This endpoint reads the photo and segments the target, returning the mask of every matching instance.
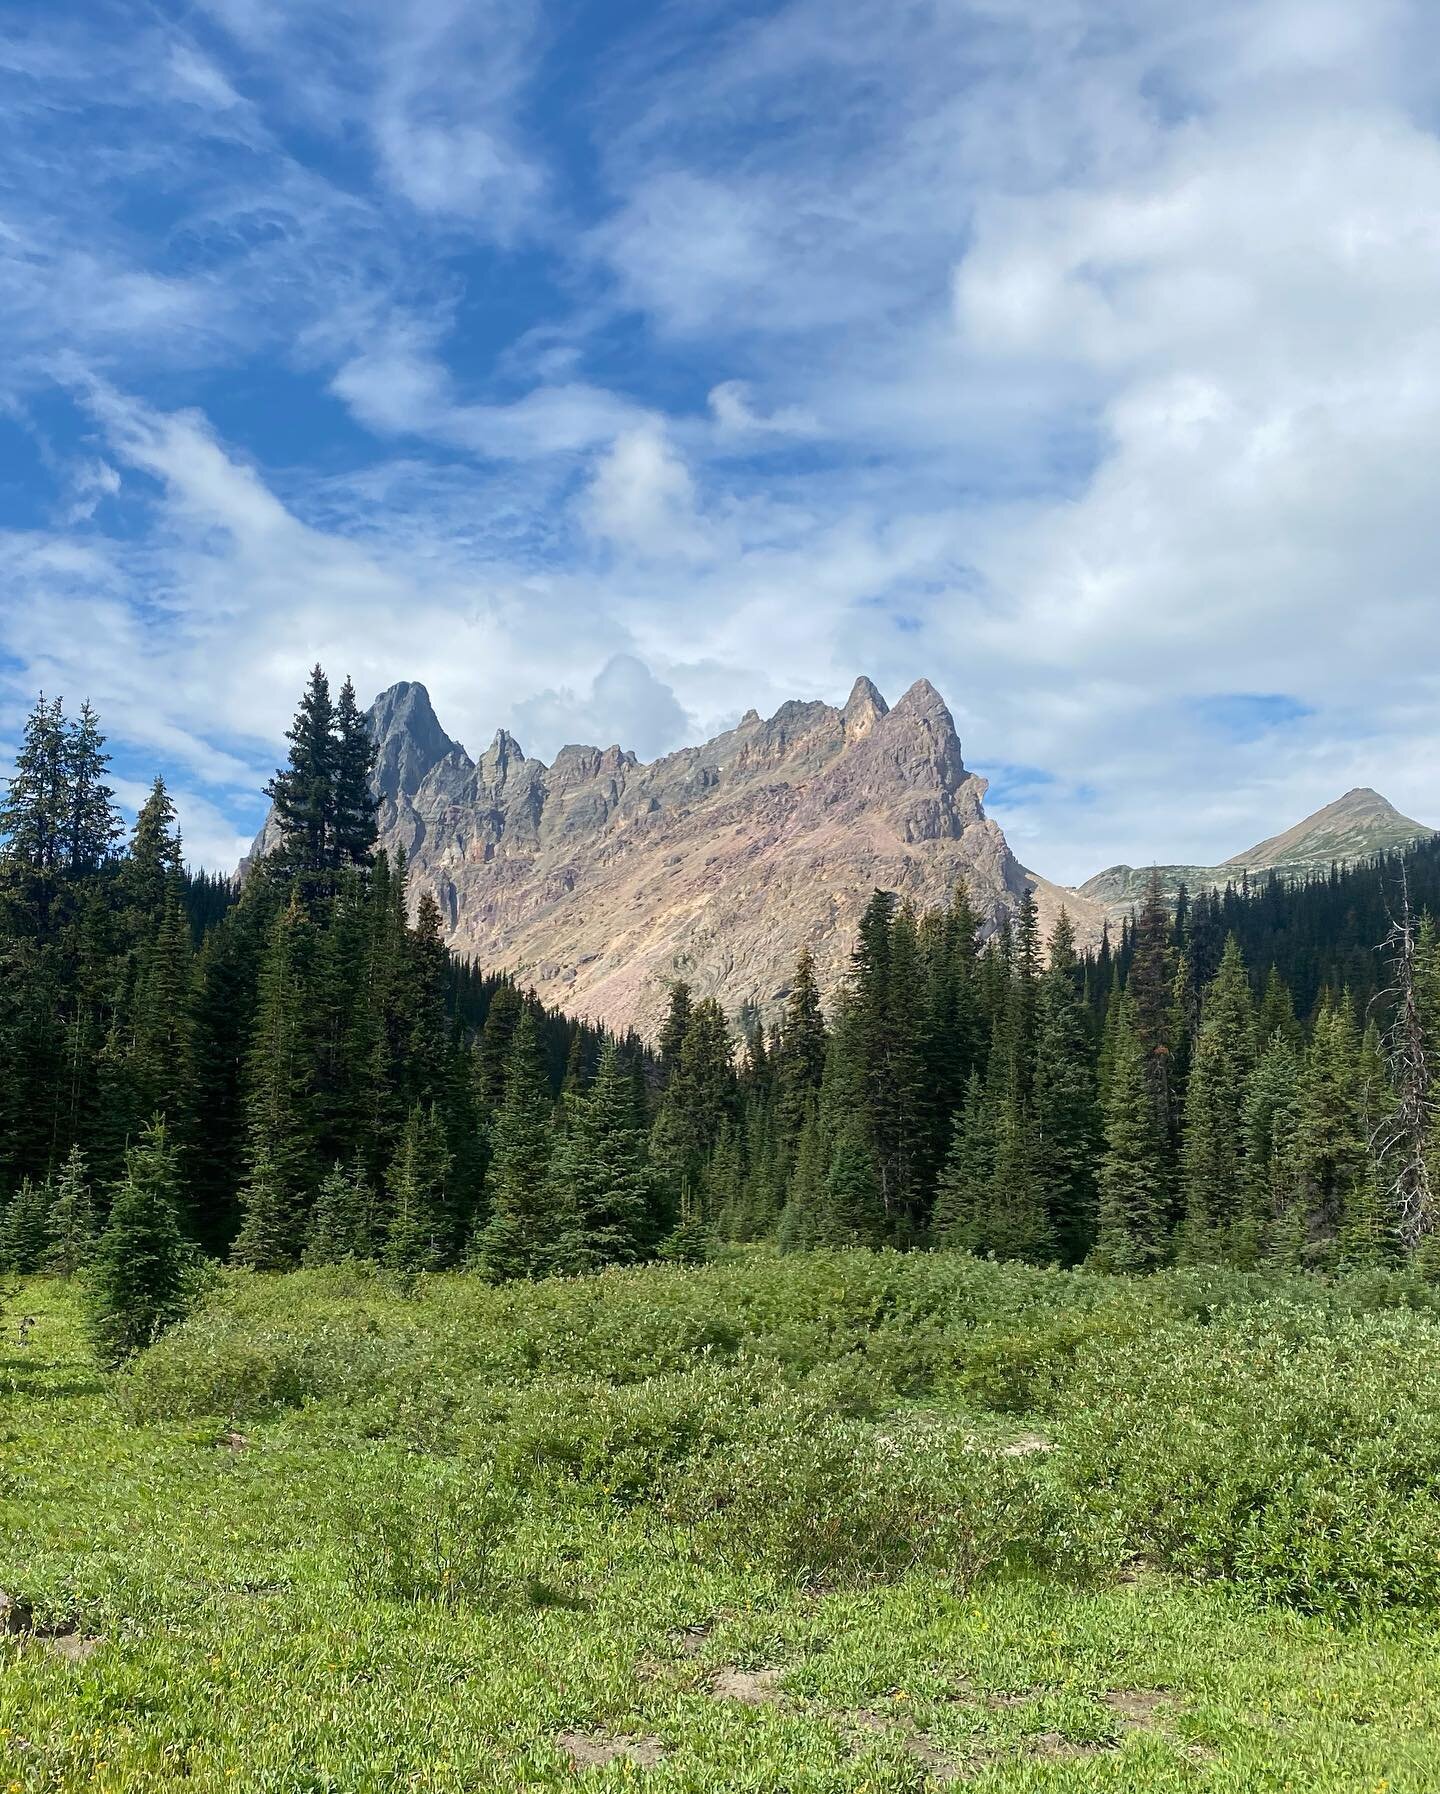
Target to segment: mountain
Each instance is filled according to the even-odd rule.
[[[1216,865],[1169,865],[1143,869],[1122,865],[1109,868],[1077,887],[1081,896],[1101,907],[1112,920],[1119,920],[1143,899],[1152,875],[1158,873],[1164,895],[1173,901],[1182,884],[1191,891],[1240,883],[1244,877],[1275,872],[1286,879],[1301,879],[1317,872],[1327,872],[1333,864],[1353,862],[1430,837],[1436,831],[1399,813],[1383,796],[1369,788],[1355,788],[1288,829]]]
[[[1230,867],[1254,871],[1285,868],[1327,869],[1333,863],[1364,859],[1376,853],[1404,847],[1434,834],[1436,830],[1405,816],[1372,788],[1356,788],[1282,833],[1269,838],[1224,863]]]
[[[450,945],[492,970],[508,970],[550,1002],[616,1028],[655,1032],[673,980],[682,976],[699,995],[716,995],[732,1016],[748,1005],[771,1018],[783,1002],[800,948],[811,947],[823,988],[833,991],[849,963],[860,913],[876,888],[895,889],[924,908],[945,903],[962,877],[991,922],[1014,911],[1027,887],[1034,891],[1047,930],[1064,902],[1083,940],[1098,937],[1100,911],[1022,868],[982,804],[987,782],[966,769],[951,715],[932,684],[918,680],[891,709],[869,679],[859,678],[843,708],[791,700],[766,720],[753,710],[716,739],[646,764],[619,747],[566,746],[547,767],[502,729],[476,761],[440,727],[424,686],[406,681],[382,693],[371,708],[382,846],[410,859],[412,904],[428,886],[439,901]],[[269,822],[253,851],[274,844]]]

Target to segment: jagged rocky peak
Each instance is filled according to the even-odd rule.
[[[377,696],[369,710],[370,728],[377,745],[376,783],[382,798],[394,801],[402,797],[413,797],[434,767],[453,754],[469,765],[463,749],[446,734],[436,716],[426,687],[418,682],[400,681]]]
[[[888,712],[886,701],[870,679],[862,674],[856,679],[842,713],[848,739],[863,739]]]
[[[892,710],[870,679],[860,677],[843,706],[793,699],[763,718],[753,708],[721,735],[646,764],[618,746],[566,745],[547,768],[502,728],[475,764],[439,725],[424,687],[407,681],[380,695],[370,713],[380,751],[380,845],[408,856],[412,905],[429,888],[439,900],[451,947],[494,971],[508,971],[551,1003],[619,1028],[655,1033],[677,976],[736,1015],[748,1005],[771,1019],[782,1005],[800,948],[810,948],[827,991],[846,976],[860,915],[875,888],[899,890],[922,909],[946,903],[962,878],[991,920],[1015,911],[1028,884],[1036,887],[982,807],[984,781],[966,771],[950,713],[932,684],[919,679]],[[1099,918],[1083,900],[1065,896],[1084,938],[1098,938]],[[1059,893],[1036,886],[1049,926]]]

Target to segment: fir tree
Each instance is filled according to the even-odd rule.
[[[377,748],[364,713],[359,710],[352,681],[346,677],[334,709],[333,834],[335,862],[339,867],[371,868],[378,834],[377,817],[379,802],[372,785]]]
[[[374,1197],[358,1160],[348,1168],[337,1162],[322,1181],[308,1223],[302,1261],[307,1267],[338,1264],[350,1259],[367,1260],[375,1255],[374,1218]]]
[[[1063,909],[1051,935],[1048,966],[1040,981],[1037,1006],[1033,1117],[1035,1170],[1048,1216],[1050,1235],[1066,1261],[1077,1262],[1088,1250],[1095,1224],[1095,1167],[1100,1151],[1101,1124],[1090,1036],[1083,1001],[1078,990],[1073,926]]]
[[[178,1166],[164,1121],[158,1118],[146,1127],[138,1144],[128,1151],[125,1178],[112,1195],[107,1225],[97,1241],[88,1276],[87,1302],[90,1337],[103,1364],[114,1365],[149,1345],[185,1313],[194,1256],[181,1231],[178,1208]]]
[[[776,1070],[779,1089],[779,1117],[784,1146],[792,1151],[823,1078],[827,1046],[827,1036],[812,953],[807,946],[801,951],[783,1013]]]
[[[1219,969],[1204,995],[1204,1009],[1186,1095],[1180,1177],[1184,1216],[1180,1246],[1181,1255],[1187,1262],[1224,1262],[1234,1247],[1233,1233],[1241,1216],[1245,1186],[1243,1111],[1256,1060],[1254,1010],[1248,979],[1237,940],[1233,934],[1227,937]]]
[[[650,1243],[654,1178],[648,1160],[646,1132],[634,1112],[632,1089],[613,1042],[606,1042],[592,1088],[569,1103],[566,1130],[556,1146],[548,1168],[550,1213],[566,1217],[573,1230],[572,1264],[576,1270],[593,1270],[610,1264],[631,1263],[645,1255]]]
[[[280,1269],[294,1262],[303,1235],[305,1200],[312,1178],[312,1142],[308,1116],[311,1073],[303,966],[308,947],[305,919],[297,901],[292,900],[274,919],[260,972],[255,1017],[247,1063],[246,1130],[247,1179],[241,1193],[242,1223],[231,1253],[235,1260],[256,1269]]]
[[[985,1081],[978,1069],[972,1071],[964,1104],[954,1117],[950,1149],[937,1184],[931,1231],[934,1246],[979,1253],[989,1244],[990,1199],[995,1163],[995,1124],[987,1104]]]
[[[67,801],[64,828],[64,853],[66,869],[72,877],[93,873],[110,859],[115,842],[122,832],[113,801],[113,791],[105,781],[109,761],[96,715],[88,701],[83,702],[78,720],[66,728],[64,747],[64,767]]]
[[[182,848],[176,809],[162,776],[156,776],[149,794],[136,817],[127,851],[121,862],[117,881],[124,905],[130,913],[136,933],[145,939],[158,926],[169,896],[179,886],[183,873]]]
[[[303,900],[309,902],[333,889],[332,873],[335,866],[337,751],[334,726],[334,711],[326,675],[316,664],[287,738],[290,744],[287,767],[278,771],[266,787],[281,842],[269,857],[269,869],[274,877],[297,885]]]
[[[44,1263],[47,1270],[65,1276],[73,1275],[89,1262],[93,1251],[97,1230],[95,1213],[84,1155],[78,1145],[73,1147],[53,1185],[47,1219],[47,1243]]]
[[[455,1245],[455,1219],[448,1200],[446,1182],[452,1165],[442,1123],[433,1106],[424,1109],[418,1102],[412,1108],[388,1177],[389,1212],[384,1249],[384,1261],[394,1268],[409,1270],[440,1270],[453,1260]]]
[[[487,1184],[491,1213],[475,1242],[475,1259],[484,1274],[496,1282],[573,1271],[578,1248],[578,1217],[549,1178],[552,1100],[533,1015],[523,1011],[512,1040],[504,1093],[492,1132],[492,1158]]]
[[[0,1269],[19,1275],[33,1274],[43,1268],[49,1247],[49,1222],[52,1194],[49,1184],[26,1178],[13,1193],[0,1218]]]
[[[1096,1243],[1088,1261],[1097,1269],[1116,1271],[1147,1269],[1158,1263],[1164,1255],[1165,1175],[1164,1145],[1153,1085],[1147,1075],[1146,1053],[1128,1005],[1121,1016],[1104,1115],[1105,1148],[1100,1161]]]

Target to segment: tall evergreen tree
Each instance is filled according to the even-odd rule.
[[[371,868],[378,834],[377,813],[380,804],[372,784],[377,749],[365,716],[359,709],[350,677],[345,678],[334,711],[334,855],[338,867]]]
[[[287,766],[277,772],[266,788],[282,841],[268,858],[272,875],[297,886],[306,903],[331,892],[336,861],[335,846],[337,815],[337,747],[334,724],[334,710],[325,672],[316,664],[286,740],[290,743]]]
[[[305,962],[309,951],[308,928],[297,894],[274,918],[259,976],[256,1011],[247,1063],[246,1128],[247,1179],[241,1194],[242,1222],[231,1256],[256,1269],[281,1269],[295,1261],[303,1236],[307,1195],[313,1179],[313,1144],[308,1110],[312,1067],[306,1023]]]
[[[418,1101],[411,1109],[388,1179],[389,1212],[384,1249],[385,1262],[395,1268],[410,1270],[440,1270],[453,1261],[456,1245],[456,1218],[446,1190],[451,1164],[443,1123],[433,1106],[424,1109]]]
[[[89,1273],[88,1316],[91,1340],[101,1361],[112,1366],[154,1342],[160,1333],[182,1317],[187,1307],[188,1276],[193,1263],[193,1250],[184,1239],[179,1218],[177,1157],[162,1119],[148,1124],[138,1143],[128,1151],[126,1176],[112,1195],[107,1225],[97,1241]]]
[[[574,1227],[573,1268],[583,1271],[636,1260],[645,1255],[651,1243],[654,1177],[649,1165],[646,1132],[634,1110],[632,1085],[619,1061],[614,1042],[606,1042],[592,1089],[571,1099],[565,1132],[557,1142],[548,1168],[548,1204],[552,1214],[566,1216]]]
[[[48,1211],[45,1268],[60,1275],[73,1275],[89,1262],[93,1252],[97,1229],[85,1158],[80,1148],[74,1146],[54,1182]]]
[[[533,1015],[525,1009],[517,1023],[511,1047],[504,1093],[492,1132],[492,1158],[486,1186],[491,1211],[473,1246],[476,1262],[488,1278],[499,1281],[569,1272],[575,1268],[578,1246],[578,1217],[548,1177],[551,1148],[552,1099]]]
[[[1128,1002],[1121,1014],[1105,1109],[1105,1148],[1100,1161],[1096,1243],[1088,1261],[1097,1268],[1112,1271],[1148,1269],[1160,1262],[1165,1253],[1166,1175],[1164,1143],[1154,1086],[1148,1073],[1147,1053]]]
[[[1220,1262],[1230,1256],[1235,1246],[1234,1231],[1242,1213],[1245,1182],[1243,1118],[1247,1092],[1256,1064],[1254,1005],[1239,944],[1233,934],[1227,938],[1218,972],[1204,995],[1204,1005],[1185,1102],[1180,1178],[1184,1217],[1180,1244],[1182,1256],[1190,1262]]]
[[[1056,1248],[1069,1263],[1083,1258],[1093,1238],[1095,1219],[1095,1170],[1101,1143],[1101,1116],[1097,1096],[1093,1053],[1084,1005],[1078,986],[1074,931],[1067,912],[1062,910],[1051,936],[1048,965],[1040,980],[1037,1007],[1033,1113],[1035,1169]]]

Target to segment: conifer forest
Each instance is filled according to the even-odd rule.
[[[802,953],[778,1022],[767,1028],[675,983],[659,1040],[620,1039],[541,1007],[517,984],[450,955],[433,893],[410,900],[405,864],[376,853],[370,740],[348,680],[336,697],[315,669],[269,792],[282,842],[238,884],[188,872],[163,778],[122,839],[98,717],[38,701],[0,814],[4,976],[0,1005],[0,1263],[15,1273],[81,1266],[136,1180],[162,1196],[196,1251],[261,1271],[364,1259],[409,1272],[464,1266],[498,1282],[660,1259],[699,1261],[721,1243],[959,1249],[1001,1259],[1138,1272],[1166,1264],[1335,1269],[1431,1261],[1436,1124],[1430,1069],[1440,1022],[1440,851],[1428,844],[1312,881],[1146,902],[1112,941],[1081,957],[1065,916],[1045,942],[1031,901],[1000,917],[976,914],[962,888],[945,910],[922,914],[878,890],[863,917],[848,985],[827,1008]]]

